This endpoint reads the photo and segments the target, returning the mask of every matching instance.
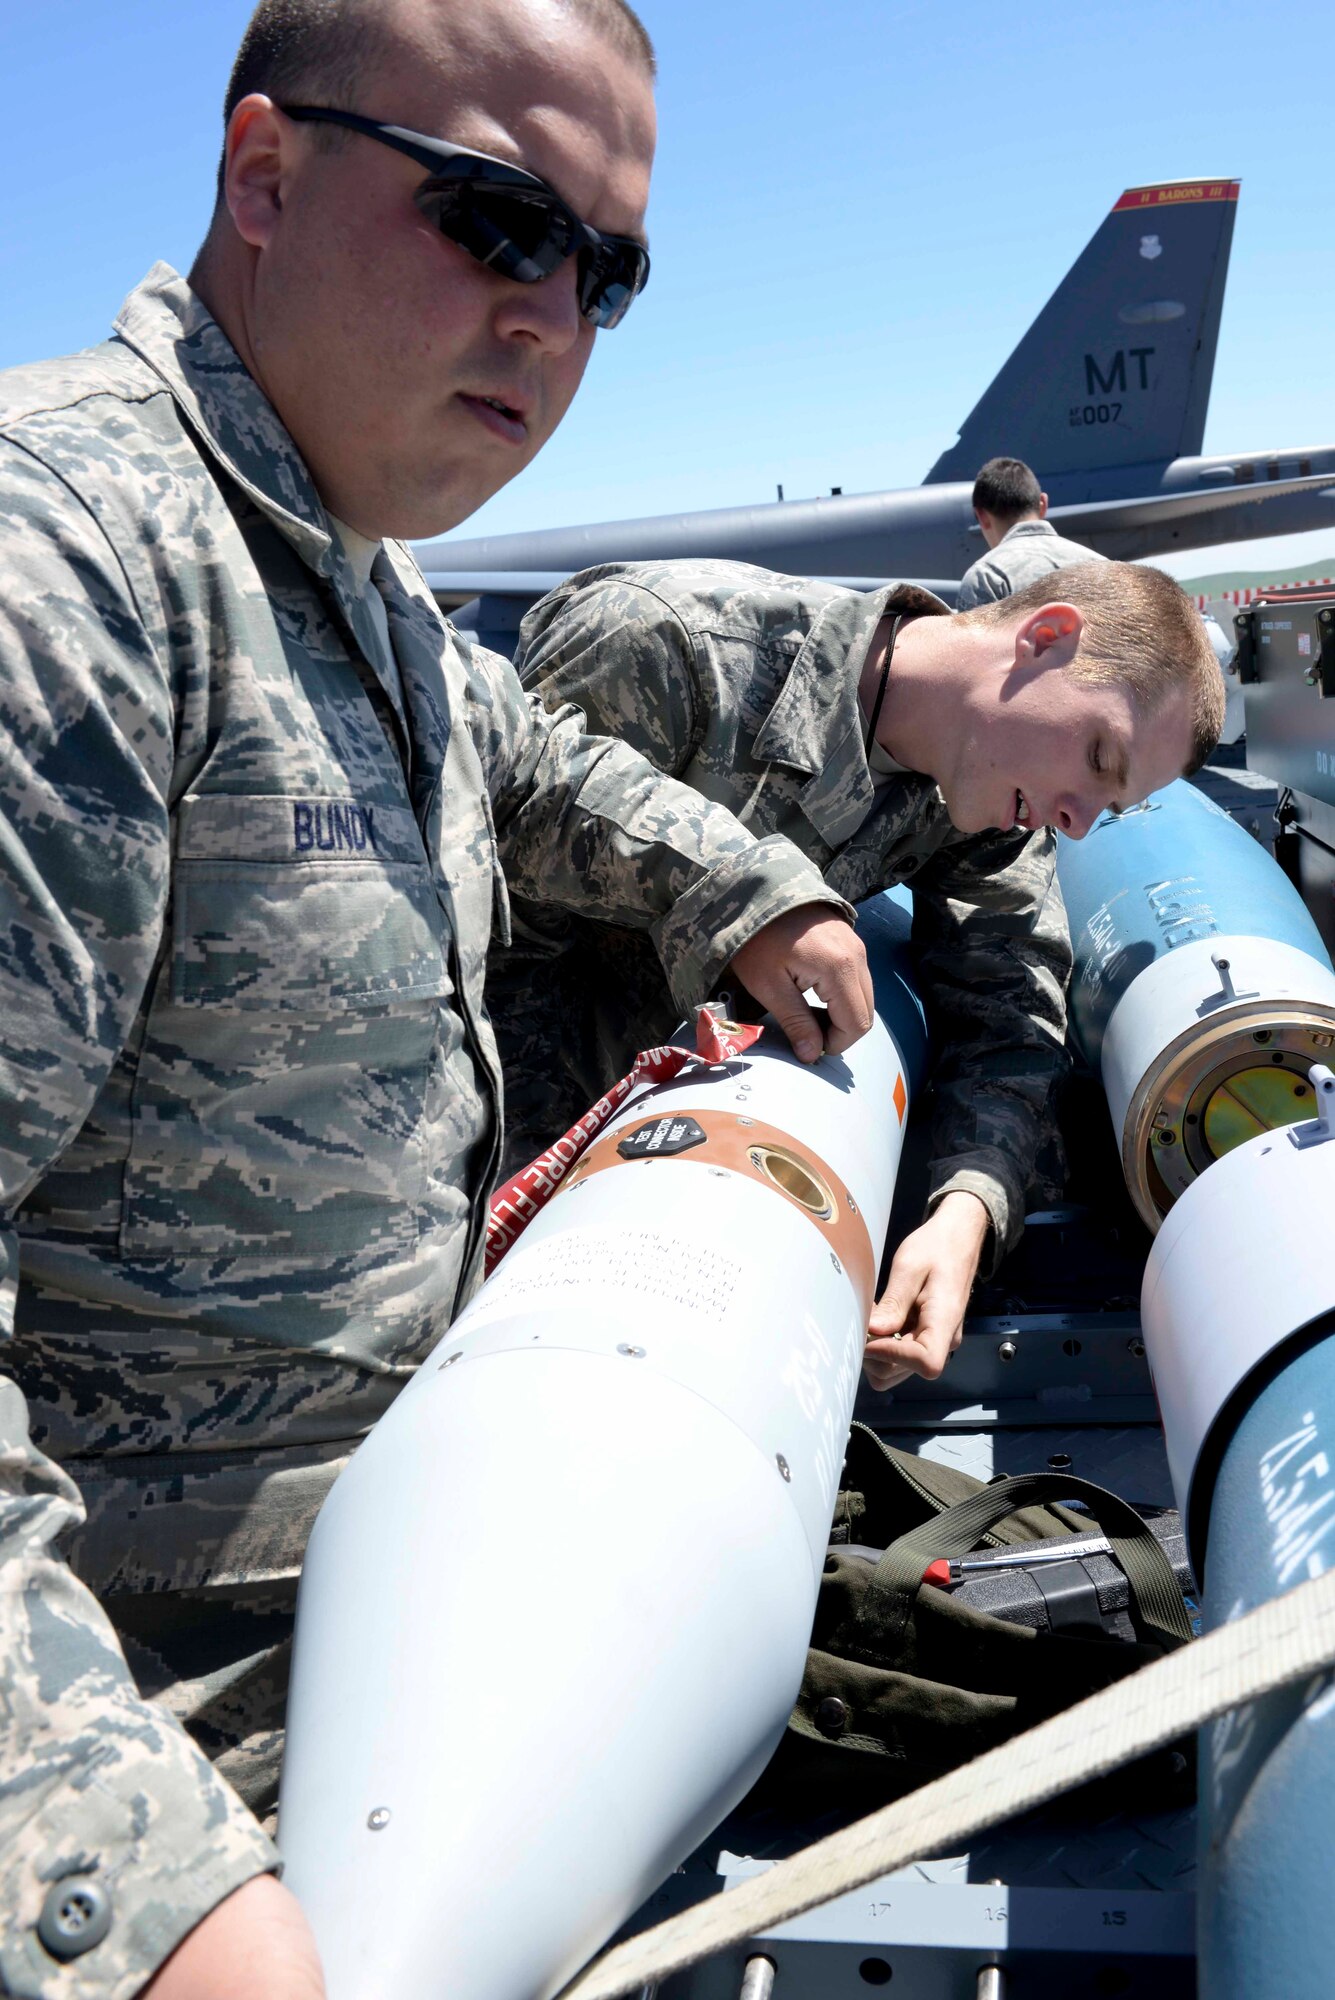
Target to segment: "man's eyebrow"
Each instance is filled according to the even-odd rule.
[[[573,213],[580,214],[560,187],[527,158],[519,146],[507,138],[504,151],[497,151],[490,155],[529,174],[558,196]],[[626,234],[608,230],[599,231],[602,236],[617,236],[619,240],[633,242],[648,253],[650,247],[647,233],[642,227]]]
[[[624,233],[608,230],[599,230],[601,235],[615,238],[619,240],[633,243],[648,253],[650,247],[648,234],[644,228],[640,227],[628,233]]]
[[[526,159],[521,156],[512,161],[514,165],[531,174],[552,190],[575,214],[582,214],[555,183],[543,174]],[[618,240],[632,242],[648,253],[650,247],[647,232],[641,227],[627,233],[600,229],[599,235],[614,237]]]

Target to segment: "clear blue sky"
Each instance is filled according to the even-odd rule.
[[[1122,188],[1160,178],[1237,175],[1243,183],[1205,450],[1240,451],[1335,441],[1335,192],[1318,81],[1335,73],[1335,11],[1329,4],[1126,0],[1118,7],[1029,0],[1022,7],[922,0],[645,0],[643,12],[660,50],[662,142],[650,216],[654,282],[623,328],[599,338],[587,382],[563,429],[529,470],[473,519],[477,533],[772,498],[780,480],[789,496],[917,483]],[[0,131],[0,366],[100,338],[122,296],[157,256],[187,266],[208,219],[225,75],[248,9],[243,0],[14,0],[0,11],[0,71],[7,87]],[[1335,532],[1178,558],[1177,571],[1300,561],[1335,574]]]

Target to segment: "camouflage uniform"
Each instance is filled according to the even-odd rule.
[[[4,1636],[0,1738],[0,1990],[14,1995],[128,1997],[221,1896],[278,1858],[253,1814],[272,1805],[294,1584],[311,1519],[332,1477],[478,1282],[486,1195],[500,1144],[498,1062],[481,995],[489,930],[507,931],[507,886],[650,930],[680,1007],[702,999],[733,952],[774,915],[814,898],[844,907],[786,841],[762,842],[618,745],[587,737],[575,710],[545,715],[499,658],[469,648],[447,627],[406,550],[387,544],[374,569],[394,647],[386,650],[293,444],[218,328],[182,281],[161,265],[128,301],[106,346],[0,377],[0,1310],[9,1380],[0,1381],[0,1550]]]
[[[1034,518],[1017,521],[1000,541],[967,570],[961,582],[956,609],[963,612],[983,603],[1004,599],[1030,583],[1061,568],[1088,562],[1107,560],[1099,552],[1060,536],[1048,520]]]
[[[864,750],[857,679],[876,625],[887,608],[922,617],[946,610],[931,594],[906,585],[866,595],[730,562],[682,561],[605,566],[579,574],[541,600],[524,619],[517,658],[521,680],[550,704],[571,700],[585,706],[590,726],[624,738],[658,766],[732,809],[757,832],[785,834],[819,865],[829,886],[853,902],[896,882],[913,886],[920,988],[937,1052],[930,1205],[955,1188],[977,1193],[992,1217],[992,1264],[1021,1232],[1026,1184],[1049,1086],[1062,1059],[1070,947],[1050,831],[962,834],[951,825],[940,790],[929,777],[906,772],[874,790]],[[512,1166],[550,1141],[619,1073],[636,1047],[659,1041],[673,1025],[673,1004],[641,939],[601,921],[592,924],[515,900],[513,946],[492,956],[486,992],[505,1067]]]

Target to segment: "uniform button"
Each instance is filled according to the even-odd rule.
[[[64,1878],[52,1886],[46,1895],[37,1924],[38,1937],[48,1953],[57,1960],[66,1961],[76,1958],[99,1944],[107,1934],[112,1920],[111,1897],[93,1877],[76,1875]]]
[[[833,1737],[841,1735],[847,1727],[850,1717],[846,1702],[836,1697],[827,1697],[818,1704],[815,1717],[817,1726],[826,1736]]]

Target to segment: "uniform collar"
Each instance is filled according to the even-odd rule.
[[[165,263],[159,261],[126,300],[115,322],[115,332],[166,385],[205,450],[294,546],[307,565],[328,578],[337,566],[351,571],[334,544],[325,511],[295,443],[222,330],[184,279]]]
[[[223,331],[188,284],[171,266],[159,261],[126,300],[115,322],[115,332],[167,386],[200,445],[295,549],[307,567],[329,583],[338,610],[408,735],[397,668],[388,655],[368,608],[363,585],[336,534],[295,443]]]
[[[896,585],[866,594],[849,590],[832,599],[819,614],[755,740],[752,753],[759,761],[780,763],[812,777],[801,798],[803,812],[830,846],[840,846],[866,818],[875,797],[862,746],[863,724],[858,699],[859,673],[877,624],[886,613],[900,613],[907,619],[930,615],[948,615],[948,607],[931,593],[915,585]],[[852,784],[847,780],[850,761],[856,776]]]
[[[1056,531],[1051,522],[1046,519],[1033,518],[1017,521],[997,545],[998,549],[1006,542],[1017,537],[1039,535],[1056,535]]]

